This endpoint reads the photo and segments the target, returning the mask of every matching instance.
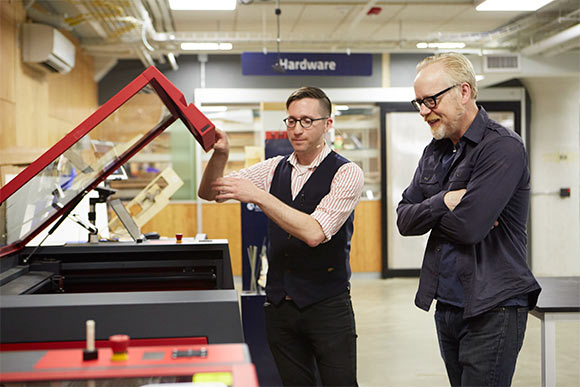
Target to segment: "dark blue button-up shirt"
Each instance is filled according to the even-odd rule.
[[[453,243],[445,241],[441,245],[441,256],[438,286],[436,293],[437,300],[462,308],[464,305],[463,289],[455,269],[457,253]],[[444,185],[448,178],[451,167],[455,159],[463,153],[464,141],[459,141],[454,147],[448,139],[449,149],[442,153],[441,162],[441,175]]]
[[[529,175],[527,154],[520,136],[489,118],[484,109],[480,108],[479,113],[461,140],[464,144],[459,150],[447,174],[443,173],[441,160],[444,153],[449,149],[450,143],[449,139],[433,140],[425,149],[410,185],[403,193],[403,197],[397,208],[397,224],[401,235],[421,235],[431,231],[422,265],[419,286],[415,301],[418,307],[428,310],[436,294],[441,275],[449,276],[454,273],[441,273],[441,257],[445,244],[452,243],[455,251],[455,270],[462,287],[464,300],[464,317],[469,318],[489,310],[510,298],[527,295],[530,308],[535,306],[540,288],[526,262],[527,248],[526,226],[529,202]],[[454,211],[450,211],[444,203],[443,197],[448,191],[466,188],[466,193]],[[497,219],[499,226],[491,228]]]

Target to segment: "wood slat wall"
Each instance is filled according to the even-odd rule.
[[[362,201],[355,211],[354,233],[351,245],[351,266],[353,272],[381,272],[381,232],[380,201]],[[236,202],[221,203],[202,203],[202,221],[203,232],[211,239],[228,239],[233,271],[234,275],[241,275],[241,211],[240,204]],[[166,207],[154,218],[143,227],[143,232],[157,232],[163,236],[172,237],[177,233],[181,233],[186,237],[194,237],[197,233],[197,205],[193,203],[172,203]]]
[[[29,164],[97,109],[97,85],[93,78],[93,58],[83,53],[77,44],[75,68],[67,74],[58,74],[46,73],[23,63],[21,59],[21,44],[17,41],[20,35],[19,30],[22,23],[26,22],[26,16],[21,1],[13,0],[1,0],[0,6],[0,164],[6,165],[15,164]],[[66,36],[74,42],[72,36]]]

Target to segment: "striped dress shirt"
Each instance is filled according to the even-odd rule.
[[[352,161],[340,167],[333,178],[330,191],[320,202],[311,216],[320,224],[326,237],[325,242],[331,239],[334,234],[339,230],[360,201],[364,183],[364,177],[362,169]],[[248,179],[259,188],[269,192],[272,180],[277,166],[284,156],[276,156],[229,175],[231,177],[239,177]],[[291,154],[287,161],[292,165],[291,187],[293,200],[297,196],[305,183],[324,159],[332,151],[326,144],[320,153],[311,164],[307,166],[299,164],[295,154]]]

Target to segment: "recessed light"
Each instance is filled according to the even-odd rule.
[[[502,0],[486,0],[476,7],[476,11],[534,11],[540,8],[553,1],[554,0],[508,0],[510,1]]]
[[[208,11],[213,10],[235,10],[237,2],[236,0],[169,0],[169,5],[172,10],[204,10]]]

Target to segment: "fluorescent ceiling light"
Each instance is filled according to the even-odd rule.
[[[210,42],[202,43],[186,42],[181,44],[181,49],[184,50],[206,51],[227,50],[232,50],[233,46],[232,43],[218,43]]]
[[[553,1],[554,0],[486,0],[476,7],[476,11],[534,11],[540,8]]]
[[[169,5],[172,10],[235,10],[237,2],[236,0],[169,0]]]
[[[345,110],[349,110],[349,106],[345,105],[335,105],[335,110],[343,111]]]
[[[486,78],[485,77],[484,75],[483,75],[476,75],[476,81],[478,82]]]
[[[433,43],[422,42],[418,43],[417,43],[416,47],[421,49],[428,48],[453,49],[460,49],[465,47],[465,43],[459,42],[437,42]]]

